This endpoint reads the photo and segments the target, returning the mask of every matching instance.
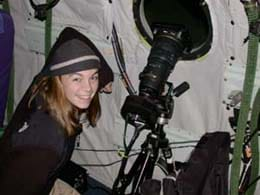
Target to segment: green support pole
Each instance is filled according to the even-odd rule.
[[[3,1],[2,5],[3,9],[9,13],[10,13],[10,9],[9,5],[8,0],[4,0],[6,1]]]
[[[259,176],[259,152],[259,141],[258,132],[256,132],[251,141],[252,155],[252,163],[250,180],[249,185]],[[258,125],[260,118],[260,89],[258,89],[253,105],[251,118],[250,123],[250,125],[251,133],[257,131],[259,131],[259,123]],[[250,186],[246,192],[246,195],[254,195],[255,193],[256,187],[256,183],[254,183],[254,184]]]
[[[231,176],[230,195],[238,195],[239,178],[240,174],[241,162],[242,149],[245,133],[245,131],[247,124],[249,114],[250,106],[254,84],[256,69],[258,51],[258,47],[259,37],[249,32],[248,55],[247,59],[247,63],[244,82],[243,87],[243,93],[238,122],[237,132],[236,133],[234,147],[234,151],[232,163]],[[250,24],[258,19],[258,11],[255,3],[251,2],[245,4],[245,8],[247,12],[249,24]]]
[[[52,30],[52,9],[49,9],[47,12],[47,17],[45,23],[45,56],[46,58],[51,48],[51,44]],[[47,3],[49,3],[53,0],[47,0]]]

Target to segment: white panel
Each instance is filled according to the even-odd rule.
[[[38,28],[31,26],[26,26],[25,29],[26,38],[28,45],[28,46],[31,51],[38,52],[42,54],[44,54],[45,41],[44,30],[43,28]]]

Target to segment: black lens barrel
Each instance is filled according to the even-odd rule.
[[[148,58],[148,62],[144,69],[139,76],[140,81],[139,90],[140,95],[150,96],[152,97],[156,97],[160,96],[163,91],[165,83],[167,80],[170,74],[173,70],[183,51],[185,47],[186,37],[185,39],[186,33],[183,28],[179,29],[178,27],[177,32],[172,30],[168,30],[162,29],[158,30],[154,36],[154,41]]]

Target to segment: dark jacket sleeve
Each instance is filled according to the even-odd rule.
[[[38,148],[29,148],[23,147],[25,148],[19,148],[19,150],[12,151],[8,159],[5,160],[4,166],[0,167],[0,194],[17,195],[17,194],[22,195],[46,195],[50,193],[47,191],[51,189],[46,188],[48,177],[50,173],[54,168],[58,161],[58,156],[56,152],[50,150]]]

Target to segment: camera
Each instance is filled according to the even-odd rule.
[[[128,95],[121,109],[121,114],[126,121],[135,126],[138,121],[146,125],[146,128],[152,129],[157,121],[157,118],[162,115],[166,118],[171,118],[173,107],[173,102],[172,97],[174,90],[171,85],[167,80],[174,68],[178,60],[180,60],[184,51],[188,51],[191,46],[191,41],[188,30],[182,25],[177,25],[155,24],[153,27],[153,35],[154,35],[152,47],[148,57],[147,64],[139,76],[140,83],[139,88],[139,95]],[[186,90],[188,84],[186,82],[179,90]],[[168,92],[166,92],[166,83],[168,86]]]
[[[169,142],[163,129],[163,125],[167,124],[172,115],[174,103],[173,100],[173,96],[178,97],[189,88],[188,82],[185,82],[175,88],[173,86],[167,79],[173,70],[178,60],[182,58],[184,52],[188,52],[191,47],[191,43],[188,31],[183,25],[175,25],[155,24],[153,30],[153,42],[151,50],[147,60],[147,64],[139,76],[140,82],[138,95],[134,94],[128,95],[121,109],[121,114],[125,121],[135,127],[135,131],[128,145],[125,144],[125,156],[128,156],[134,143],[142,129],[150,129],[151,131],[141,146],[141,151],[127,174],[125,174],[125,169],[128,159],[123,157],[118,175],[113,185],[113,194],[118,195],[125,194],[125,191],[128,185],[132,184],[131,194],[139,194],[139,190],[142,182],[152,177],[154,167],[159,155],[159,151],[162,151],[163,156],[167,165],[168,172],[175,176],[175,166],[173,162],[171,149],[169,146]]]

